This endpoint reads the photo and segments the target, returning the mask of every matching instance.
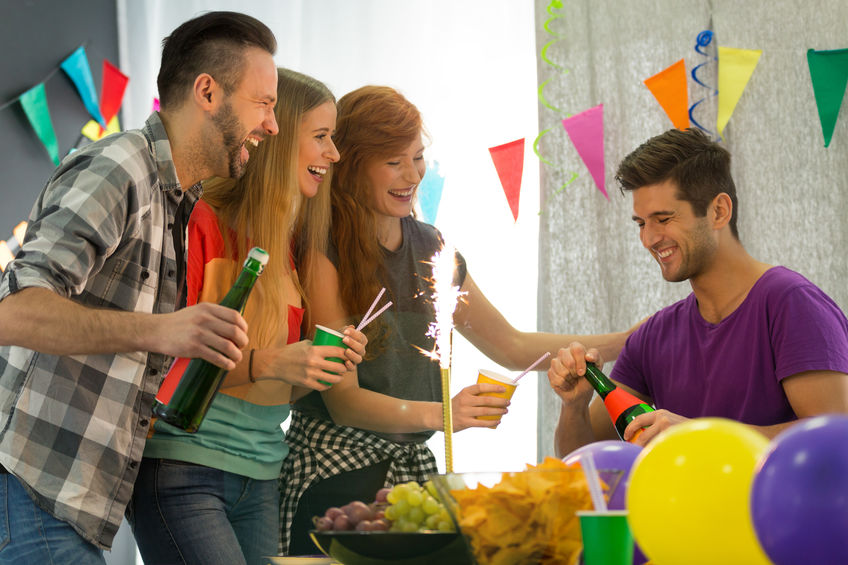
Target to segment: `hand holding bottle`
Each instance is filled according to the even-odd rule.
[[[687,421],[687,418],[663,409],[659,409],[636,416],[627,426],[623,435],[623,439],[640,446],[644,446],[648,443],[662,431],[674,425]]]
[[[200,303],[171,313],[153,317],[151,321],[158,326],[147,334],[157,342],[148,349],[178,358],[200,358],[226,370],[232,370],[243,357],[242,349],[248,344],[247,324],[239,312],[231,308],[212,303]]]
[[[593,363],[599,367],[603,367],[603,361],[597,349],[591,349],[587,351],[584,345],[578,342],[573,342],[566,348],[561,348],[553,359],[547,375],[551,386],[554,391],[562,400],[564,404],[586,408],[593,397],[594,388],[583,378],[587,367],[587,361]]]

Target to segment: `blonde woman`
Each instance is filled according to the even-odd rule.
[[[302,287],[314,277],[313,250],[323,250],[329,218],[329,173],[339,156],[331,137],[335,128],[336,110],[333,94],[319,81],[294,71],[279,68],[276,115],[281,134],[263,142],[252,151],[244,176],[237,182],[218,180],[207,183],[188,224],[187,303],[220,300],[235,279],[250,247],[259,246],[269,252],[270,260],[251,297],[245,312],[249,342],[242,362],[228,374],[198,432],[190,434],[157,420],[146,445],[130,511],[131,522],[145,563],[258,564],[277,551],[280,466],[288,451],[280,425],[288,417],[292,388],[323,390],[337,382],[363,358],[365,337],[348,327],[345,342],[351,349],[314,345],[300,336],[307,301]],[[225,138],[233,116],[225,109],[215,117]],[[301,261],[294,255],[295,238],[299,243]],[[333,356],[345,359],[343,364],[324,360]]]

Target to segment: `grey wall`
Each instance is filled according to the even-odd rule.
[[[14,99],[42,81],[69,55],[80,45],[85,44],[98,96],[100,92],[102,64],[104,57],[117,66],[119,62],[116,5],[114,0],[0,0],[0,106]],[[46,150],[30,125],[20,104],[16,102],[0,110],[0,240],[9,239],[14,226],[28,216],[34,200],[55,168]],[[64,157],[80,136],[80,129],[90,118],[72,82],[60,69],[45,82],[46,95],[59,147],[59,157]]]

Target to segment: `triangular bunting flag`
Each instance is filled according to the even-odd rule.
[[[646,80],[644,82],[671,120],[676,129],[687,129],[690,125],[688,110],[688,89],[684,58]]]
[[[60,163],[58,151],[58,144],[54,128],[51,120],[45,92],[44,83],[40,83],[20,96],[20,101],[27,117],[31,125],[46,149],[51,159],[57,167]]]
[[[444,184],[444,178],[439,171],[439,161],[434,161],[432,166],[427,168],[426,174],[419,185],[418,192],[418,199],[425,223],[434,224],[436,219]]]
[[[107,124],[98,107],[94,84],[91,71],[85,51],[84,47],[80,46],[78,49],[61,63],[61,67],[67,74],[74,84],[85,106],[91,117],[103,126]]]
[[[119,69],[104,59],[103,64],[103,74],[101,88],[100,110],[104,118],[108,123],[116,115],[121,105],[124,94],[129,78],[122,74]]]
[[[152,111],[153,112],[158,112],[160,109],[160,102],[159,98],[155,97],[153,98]]]
[[[752,50],[724,47],[718,46],[718,91],[717,131],[723,138],[723,132],[755,68],[762,53],[762,50]]]
[[[93,141],[96,141],[114,133],[121,132],[118,117],[114,116],[110,121],[106,130],[102,129],[97,122],[91,120],[85,124],[81,130],[81,134]]]
[[[824,146],[828,147],[831,141],[837,119],[848,82],[848,49],[821,51],[810,49],[807,52],[808,63],[818,111],[824,138]]]
[[[581,158],[587,167],[599,191],[609,200],[605,185],[604,129],[603,124],[603,103],[563,120],[563,126]]]
[[[515,221],[518,220],[520,193],[524,156],[524,137],[512,142],[489,148],[490,153]]]

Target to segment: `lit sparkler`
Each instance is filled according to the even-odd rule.
[[[446,473],[452,472],[452,407],[450,391],[450,379],[453,314],[462,293],[453,283],[456,264],[454,247],[446,242],[441,250],[432,257],[433,273],[432,281],[435,322],[430,324],[427,335],[435,339],[435,349],[431,352],[421,351],[426,355],[439,361],[441,376]]]

